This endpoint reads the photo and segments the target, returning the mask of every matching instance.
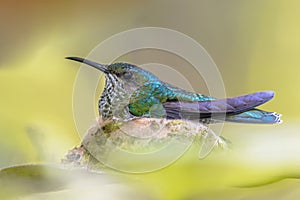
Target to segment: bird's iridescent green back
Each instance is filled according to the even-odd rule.
[[[200,94],[189,92],[166,83],[155,81],[157,82],[148,83],[139,88],[132,94],[129,106],[129,110],[133,115],[138,116],[149,116],[150,112],[155,113],[159,113],[163,114],[163,112],[157,110],[163,109],[161,104],[170,101],[174,101],[195,102],[213,100],[213,98],[211,97]]]

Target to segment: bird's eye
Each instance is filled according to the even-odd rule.
[[[130,72],[126,72],[123,74],[123,78],[128,80],[132,78],[132,73]]]

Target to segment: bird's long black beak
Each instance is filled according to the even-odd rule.
[[[67,59],[83,63],[91,66],[95,68],[100,70],[101,71],[105,73],[108,73],[106,66],[107,65],[100,64],[86,59],[77,57],[66,57],[66,59]]]

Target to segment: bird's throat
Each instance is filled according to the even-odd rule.
[[[128,110],[129,98],[130,100],[129,96],[128,91],[125,90],[122,83],[113,75],[107,75],[106,77],[106,81],[105,86],[103,92],[99,101],[99,113],[102,117],[104,120],[111,119],[121,120],[122,121],[130,118],[130,114]]]

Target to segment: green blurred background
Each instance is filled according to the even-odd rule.
[[[160,171],[142,175],[125,175],[142,182],[149,193],[160,199],[210,199],[225,198],[232,199],[233,195],[238,198],[259,199],[271,198],[276,199],[299,199],[300,193],[295,189],[299,184],[298,180],[286,180],[266,186],[251,188],[232,188],[232,186],[255,185],[287,177],[296,178],[300,175],[300,158],[299,107],[300,95],[299,91],[300,36],[300,1],[267,0],[239,1],[234,0],[220,1],[213,0],[199,1],[159,0],[149,1],[84,1],[80,0],[72,1],[1,1],[0,9],[1,36],[0,55],[0,137],[0,167],[24,163],[58,162],[67,151],[80,142],[73,119],[72,108],[72,95],[73,85],[79,65],[73,63],[64,59],[65,56],[85,56],[99,43],[112,35],[132,28],[148,26],[170,28],[181,32],[193,38],[205,48],[218,66],[223,77],[227,95],[231,96],[263,90],[276,90],[276,98],[262,108],[283,114],[284,123],[273,126],[226,124],[222,134],[233,143],[231,152],[217,151],[204,160],[197,160],[197,147],[193,148],[175,164]]]

